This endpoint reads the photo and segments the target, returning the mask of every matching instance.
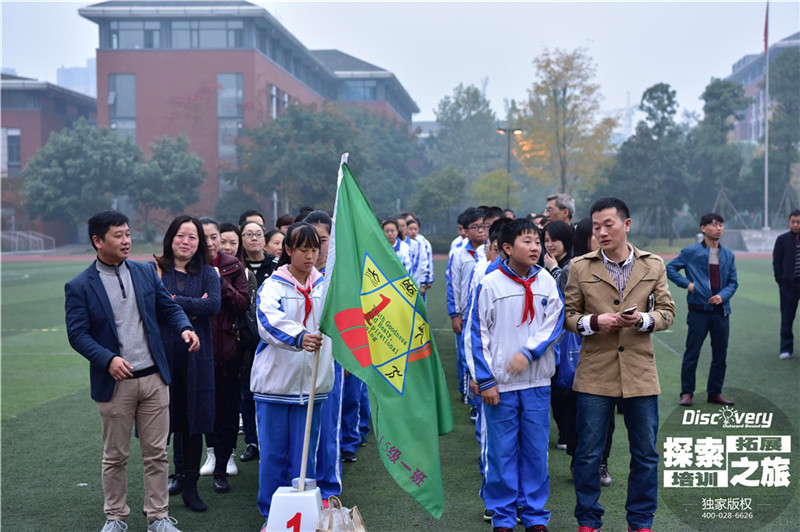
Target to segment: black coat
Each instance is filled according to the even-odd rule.
[[[791,284],[795,282],[794,273],[797,241],[799,236],[789,231],[778,236],[775,242],[773,253],[773,267],[775,279],[778,284]]]

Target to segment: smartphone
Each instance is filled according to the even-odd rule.
[[[637,309],[638,305],[635,305],[623,311],[621,314],[626,315],[631,315]]]

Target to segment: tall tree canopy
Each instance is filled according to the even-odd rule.
[[[354,171],[364,166],[364,146],[355,127],[330,101],[319,106],[295,104],[288,107],[285,114],[269,123],[247,131],[237,148],[241,163],[239,171],[228,173],[244,190],[253,191],[265,197],[270,197],[273,191],[278,191],[280,197],[288,199],[292,205],[311,205],[328,211],[332,211],[336,190],[336,177],[341,155],[347,151],[351,154]]]
[[[529,92],[528,99],[512,109],[512,121],[523,130],[521,141],[516,145],[515,153],[530,176],[555,186],[558,191],[573,194],[580,190],[592,191],[593,185],[592,179],[601,168],[611,147],[611,135],[618,121],[612,118],[599,118],[601,96],[599,85],[592,82],[596,72],[596,66],[585,49],[580,48],[570,52],[557,49],[551,51],[547,49],[533,61],[537,78]]]
[[[85,119],[81,118],[68,128],[52,133],[48,141],[28,162],[23,174],[23,194],[25,198],[25,208],[32,217],[39,216],[44,220],[59,220],[74,228],[83,223],[91,214],[111,208],[114,196],[125,195],[129,190],[129,185],[133,180],[136,166],[142,155],[141,150],[128,139],[123,139],[108,129],[89,125]]]
[[[174,139],[164,137],[151,144],[150,149],[152,155],[149,160],[137,166],[128,194],[130,200],[141,209],[144,219],[144,226],[148,228],[150,213],[154,209],[164,209],[174,215],[184,211],[187,206],[200,200],[200,187],[205,179],[202,159],[197,155],[189,151],[189,140],[184,134]]]
[[[452,95],[445,96],[440,102],[435,112],[439,130],[428,142],[426,156],[436,170],[442,170],[451,165],[472,181],[482,174],[496,169],[504,162],[506,153],[505,140],[497,132],[497,120],[489,101],[479,89],[473,85],[466,86],[459,84],[453,91]]]

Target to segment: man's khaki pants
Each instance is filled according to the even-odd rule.
[[[169,389],[158,372],[147,376],[117,381],[110,401],[97,403],[102,424],[104,447],[102,474],[102,482],[105,500],[104,509],[107,520],[126,520],[131,511],[127,503],[127,462],[134,419],[136,420],[143,461],[145,491],[144,506],[149,522],[168,516],[168,474],[169,466],[166,447],[169,430]]]

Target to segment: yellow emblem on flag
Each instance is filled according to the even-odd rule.
[[[364,261],[362,272],[362,283],[360,296],[366,327],[372,365],[399,394],[403,393],[405,375],[407,364],[431,354],[429,326],[415,308],[418,295],[417,287],[408,275],[390,281],[367,254]]]

